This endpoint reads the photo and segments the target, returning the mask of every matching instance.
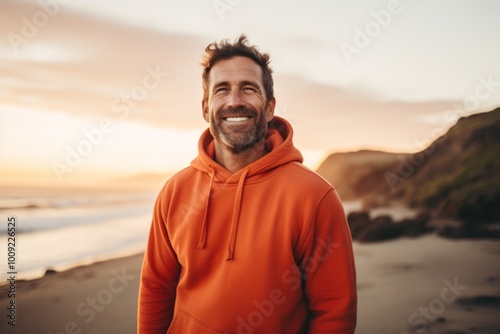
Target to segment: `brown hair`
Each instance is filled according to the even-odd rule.
[[[267,101],[275,97],[274,96],[272,70],[269,66],[270,60],[270,55],[267,53],[262,53],[253,45],[249,45],[246,35],[242,34],[232,44],[228,39],[218,42],[214,42],[208,45],[205,49],[205,53],[201,64],[203,67],[202,79],[203,87],[203,98],[206,102],[208,98],[209,74],[212,68],[218,61],[232,58],[236,56],[242,56],[250,58],[254,61],[261,67],[263,75],[263,80]]]

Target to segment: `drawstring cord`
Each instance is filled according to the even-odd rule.
[[[232,260],[234,256],[234,250],[235,246],[238,227],[239,223],[239,219],[241,206],[242,196],[244,183],[247,175],[250,169],[245,169],[240,177],[237,188],[233,210],[233,214],[232,218],[230,234],[228,244],[228,256],[225,260]]]
[[[205,206],[205,210],[204,217],[201,230],[199,242],[197,247],[201,249],[205,247],[206,243],[207,233],[207,222],[209,203],[211,195],[211,191],[213,184],[213,183],[215,176],[215,169],[212,168],[211,172],[210,183],[208,188],[208,192]]]
[[[250,169],[246,169],[242,174],[239,179],[234,202],[232,219],[231,222],[229,238],[227,247],[228,253],[226,260],[232,260],[234,257],[234,252],[236,241],[237,236],[243,191],[245,180],[248,173]],[[208,213],[211,191],[213,184],[215,176],[215,169],[212,169],[211,171],[207,197],[205,207],[205,211],[200,234],[199,242],[197,248],[203,249],[206,245],[207,233],[208,217]]]

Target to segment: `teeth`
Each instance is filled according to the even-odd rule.
[[[236,122],[245,121],[249,119],[249,117],[229,117],[225,119],[226,121],[231,122]]]

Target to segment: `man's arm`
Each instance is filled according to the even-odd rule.
[[[343,208],[335,189],[331,189],[326,193],[318,207],[315,216],[309,228],[303,247],[301,266],[305,281],[305,292],[308,299],[310,316],[309,327],[309,334],[332,333],[354,333],[356,325],[357,302],[356,279],[352,242],[350,233]]]
[[[167,330],[172,320],[176,293],[176,289],[179,277],[180,267],[175,253],[172,248],[166,227],[164,216],[167,209],[164,204],[161,193],[156,202],[153,214],[153,218],[141,274],[138,309],[138,334],[164,334]]]

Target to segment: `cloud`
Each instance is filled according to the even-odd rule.
[[[0,77],[5,88],[0,94],[0,99],[7,105],[16,105],[48,111],[67,113],[96,121],[113,113],[116,102],[131,94],[134,88],[141,84],[151,68],[158,68],[169,74],[164,80],[131,110],[127,120],[162,127],[189,129],[206,127],[201,115],[201,68],[199,64],[204,47],[211,42],[194,35],[168,33],[80,14],[62,8],[37,34],[15,51],[5,38],[0,46],[10,51],[0,52]],[[432,124],[418,123],[418,114],[438,114],[448,108],[451,102],[442,101],[417,103],[379,100],[378,95],[359,86],[342,87],[316,82],[301,75],[293,75],[276,72],[275,77],[275,86],[278,102],[277,113],[289,118],[296,129],[296,143],[307,149],[329,149],[368,146],[410,148],[412,142],[432,130]],[[41,8],[36,4],[9,2],[2,5],[9,14],[0,24],[0,29],[4,35],[21,32],[21,17],[30,18]],[[284,54],[282,49],[276,54]]]
[[[296,142],[301,144],[304,148],[321,148],[331,150],[346,150],[356,148],[366,147],[408,151],[420,149],[414,143],[431,134],[434,125],[420,122],[420,114],[442,114],[452,105],[452,101],[407,102],[403,101],[381,100],[376,93],[360,86],[338,87],[305,80],[299,77],[278,76],[275,83],[278,103],[278,115],[283,109],[294,126]]]
[[[0,53],[0,75],[6,89],[0,98],[7,104],[21,104],[46,110],[60,111],[84,116],[109,114],[113,102],[124,94],[129,94],[135,86],[140,85],[149,68],[160,68],[170,76],[143,100],[130,118],[137,121],[180,126],[189,126],[193,124],[194,115],[199,116],[194,110],[198,110],[201,87],[199,80],[201,69],[198,64],[205,42],[193,36],[177,34],[165,34],[151,30],[122,25],[92,17],[61,10],[46,26],[40,29],[38,35],[19,46],[19,50],[14,50],[7,40],[3,38],[1,48],[9,51]],[[0,23],[0,30],[6,35],[10,33],[20,33],[20,17],[30,18],[40,8],[36,5],[7,3],[8,19]]]

